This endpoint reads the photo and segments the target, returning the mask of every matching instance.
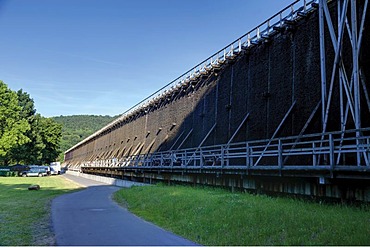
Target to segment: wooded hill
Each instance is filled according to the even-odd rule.
[[[62,138],[60,144],[60,149],[61,153],[59,157],[59,161],[63,161],[64,152],[87,137],[111,122],[115,119],[121,115],[114,116],[88,115],[73,115],[71,116],[64,116],[52,117],[56,122],[62,125]]]

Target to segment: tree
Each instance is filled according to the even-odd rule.
[[[19,163],[32,164],[36,164],[43,157],[41,152],[45,145],[43,143],[41,138],[39,134],[39,130],[36,122],[34,102],[28,93],[22,91],[22,89],[17,91],[18,103],[21,109],[20,114],[21,118],[27,120],[28,124],[30,125],[30,129],[25,132],[25,135],[31,140],[24,144],[19,144],[13,147],[9,155],[14,162]]]
[[[7,165],[10,159],[9,155],[8,155],[11,150],[18,145],[23,145],[31,140],[24,134],[31,128],[27,120],[21,118],[21,107],[19,106],[19,102],[17,94],[8,88],[4,82],[0,80],[0,158],[5,165]]]
[[[56,160],[59,154],[59,147],[60,141],[62,134],[62,125],[58,124],[57,122],[50,118],[45,118],[38,114],[36,114],[36,118],[37,124],[39,128],[39,132],[42,142],[44,145],[43,149],[41,151],[42,156],[41,158],[41,162],[45,164],[48,164]]]
[[[17,93],[19,105],[21,108],[21,110],[20,117],[24,119],[28,119],[32,117],[36,114],[36,110],[34,106],[34,101],[30,96],[28,93],[22,91],[24,90],[21,89],[17,91]]]
[[[45,118],[36,113],[33,100],[30,95],[21,89],[16,93],[10,90],[4,82],[0,81],[0,161],[7,165],[10,161],[19,163],[34,164],[48,164],[57,159],[59,152],[59,144],[61,137],[62,126],[50,118]]]

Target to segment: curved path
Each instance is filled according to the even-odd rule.
[[[120,189],[119,187],[112,186],[86,179],[70,175],[64,174],[66,178],[77,182],[88,187],[81,191],[60,196],[52,201],[52,219],[57,245],[90,245],[139,245],[143,246],[154,245],[198,245],[190,241],[175,235],[137,217],[115,203],[111,198],[112,193]]]

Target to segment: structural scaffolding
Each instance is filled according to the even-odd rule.
[[[237,173],[276,176],[281,176],[285,174],[331,178],[343,177],[365,179],[370,179],[370,126],[362,126],[361,120],[370,115],[370,103],[364,70],[366,65],[361,63],[360,57],[365,29],[365,23],[369,0],[364,0],[360,7],[357,0],[323,0],[311,1],[301,0],[295,2],[257,27],[190,70],[129,110],[118,119],[87,138],[66,152],[66,162],[70,164],[70,169],[87,171],[91,168],[103,168],[169,171],[176,169],[185,172],[191,170],[207,170],[218,171],[231,170]],[[223,70],[226,64],[230,63],[253,48],[271,41],[271,37],[277,33],[292,31],[299,21],[318,10],[320,58],[320,72],[321,100],[313,102],[314,107],[297,135],[284,137],[278,137],[297,107],[297,100],[293,98],[283,117],[275,120],[279,123],[268,139],[237,142],[233,141],[243,127],[248,126],[250,111],[242,113],[242,119],[225,144],[203,146],[216,130],[219,123],[212,121],[211,127],[206,128],[206,133],[198,144],[191,148],[184,148],[184,144],[195,132],[193,127],[181,131],[167,150],[151,150],[157,138],[145,144],[145,141],[134,144],[128,139],[121,149],[89,155],[88,159],[76,156],[70,158],[68,155],[90,141],[100,137],[131,121],[164,107],[185,94],[200,87],[199,82],[205,83],[204,78]],[[308,127],[319,114],[321,107],[320,130],[315,134],[305,134]],[[335,19],[329,9],[328,2],[337,8]],[[330,48],[334,51],[332,56],[327,54]],[[350,45],[350,53],[345,48]],[[360,107],[365,101],[366,107]],[[154,134],[148,131],[147,136]],[[156,134],[162,132],[161,127]],[[334,109],[338,104],[340,109]],[[265,98],[269,97],[267,91]],[[171,128],[177,125],[173,123]]]

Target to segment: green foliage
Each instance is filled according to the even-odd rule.
[[[18,101],[18,103],[21,108],[20,116],[24,119],[28,119],[35,115],[36,113],[36,111],[34,105],[34,101],[30,96],[28,93],[22,91],[24,90],[21,89],[17,91]]]
[[[50,204],[52,199],[62,194],[69,192],[77,191],[79,186],[58,176],[52,176],[48,177],[29,177],[25,178],[21,177],[0,177],[0,246],[32,246],[55,245],[50,218]],[[28,188],[32,184],[39,184],[42,190],[36,191],[29,191]]]
[[[59,160],[63,160],[63,156],[64,152],[87,137],[108,124],[118,117],[118,116],[113,117],[109,116],[84,115],[83,115],[75,115],[71,116],[66,116],[52,117],[55,121],[63,126],[62,131],[62,138],[60,146],[61,155]]]
[[[43,117],[36,112],[33,100],[28,93],[22,91],[14,92],[8,89],[5,83],[0,80],[0,159],[5,166],[10,163],[39,164],[48,164],[53,161],[55,161],[59,154],[59,144],[61,137],[61,126],[52,119]]]
[[[326,205],[284,198],[274,198],[258,195],[258,196],[242,193],[231,193],[224,190],[212,188],[196,188],[181,186],[152,186],[134,187],[130,189],[123,189],[114,194],[114,199],[122,204],[127,205],[129,210],[141,217],[173,232],[203,245],[329,245],[370,245],[370,215],[368,207],[356,208],[339,205]]]
[[[54,161],[55,161],[59,154],[59,144],[62,134],[62,126],[52,119],[50,118],[46,118],[39,116],[38,115],[37,123],[38,121],[39,128],[39,132],[42,142],[44,146],[41,151],[42,155],[41,163],[48,164]]]
[[[4,82],[0,81],[0,158],[6,165],[9,161],[10,157],[8,157],[9,152],[10,154],[11,149],[18,145],[23,145],[30,141],[30,140],[25,134],[30,128],[28,121],[21,116],[21,108],[18,103],[18,97],[16,93],[10,90]]]
[[[25,92],[20,89],[17,93],[19,101],[18,103],[21,108],[20,116],[24,119],[30,124],[30,129],[24,134],[31,140],[27,143],[23,144],[20,143],[13,148],[12,148],[10,156],[15,163],[36,164],[41,160],[42,156],[41,151],[45,146],[42,142],[42,140],[39,134],[40,130],[36,120],[37,117],[33,99]]]

